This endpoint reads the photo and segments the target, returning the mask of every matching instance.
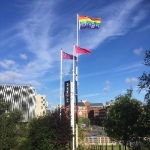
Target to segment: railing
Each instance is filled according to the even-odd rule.
[[[123,145],[93,145],[83,146],[79,145],[79,148],[76,150],[124,150],[124,149]],[[129,150],[128,147],[127,150]]]

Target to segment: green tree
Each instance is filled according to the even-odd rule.
[[[66,117],[64,110],[61,111],[61,115],[60,117],[60,112],[59,110],[55,110],[55,111],[46,116],[33,119],[29,124],[29,130],[28,141],[30,145],[30,149],[33,150],[59,150],[63,149],[65,150],[67,145],[68,145],[72,138],[72,132],[70,124],[70,120]]]
[[[5,103],[5,102],[1,100],[0,103],[0,150],[9,150],[15,147],[18,143],[17,144],[18,134],[18,127],[20,123],[20,122],[22,119],[22,114],[21,112],[17,110],[13,111],[14,112],[9,111],[10,105],[11,104]]]
[[[88,127],[90,126],[90,119],[86,118],[81,118],[80,116],[79,120],[78,120],[80,125],[83,124],[87,125],[85,126]]]
[[[126,150],[126,146],[129,142],[133,142],[137,140],[138,139],[138,135],[137,130],[138,132],[139,126],[138,128],[139,121],[141,114],[142,109],[141,104],[138,100],[130,98],[130,96],[126,95],[124,96],[120,96],[116,98],[116,100],[115,104],[111,106],[108,112],[108,115],[105,121],[105,130],[108,136],[115,140],[122,142],[125,147],[125,150]]]
[[[148,105],[150,105],[150,72],[144,72],[140,78],[139,76],[139,82],[138,87],[139,85],[140,90],[145,89],[147,92],[145,96],[145,100]],[[150,67],[150,51],[146,51],[145,54],[144,62],[145,66],[146,66]]]
[[[138,84],[140,91],[144,89],[145,91],[146,89],[145,99],[144,97],[145,101],[145,105],[143,107],[143,112],[141,120],[142,125],[141,126],[141,130],[143,131],[141,135],[143,137],[143,141],[147,143],[146,144],[150,146],[150,72],[144,72],[140,78],[139,76],[139,84]],[[150,67],[150,51],[146,51],[145,54],[144,62],[145,66]]]
[[[78,134],[79,142],[82,142],[85,137],[85,133],[88,131],[86,130],[90,125],[90,119],[86,118],[79,117],[78,122],[78,126],[79,124],[78,129]],[[82,127],[82,124],[85,124],[86,126],[87,127]]]

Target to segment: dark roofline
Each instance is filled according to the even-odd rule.
[[[78,102],[78,106],[84,106],[86,105],[82,102]]]
[[[102,107],[105,106],[101,103],[90,103],[90,107]]]

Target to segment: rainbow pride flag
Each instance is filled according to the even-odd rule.
[[[80,29],[86,29],[84,28],[95,29],[99,29],[100,27],[101,22],[101,18],[93,18],[86,16],[79,16],[79,25]]]

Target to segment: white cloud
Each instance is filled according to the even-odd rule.
[[[102,89],[106,92],[108,92],[110,89],[110,87],[105,87]]]
[[[110,85],[110,81],[108,79],[105,83],[106,85]]]
[[[121,0],[121,2],[111,6],[108,6],[109,9],[114,10],[116,11],[112,12],[110,13],[112,14],[107,14],[106,18],[102,19],[101,29],[99,31],[95,32],[90,32],[91,35],[90,36],[86,36],[84,37],[84,41],[82,41],[83,45],[88,46],[86,47],[94,48],[101,44],[103,42],[108,39],[126,34],[130,29],[138,25],[139,22],[145,18],[145,15],[142,15],[142,13],[135,13],[137,14],[133,16],[133,13],[140,4],[142,0],[137,0],[135,1],[124,1],[123,4]],[[140,10],[139,8],[139,12],[144,10]],[[107,10],[107,6],[105,9]]]
[[[105,81],[105,88],[104,86],[103,91],[108,92],[110,89],[110,84],[111,84],[109,80]]]
[[[41,86],[41,83],[35,80],[29,80],[31,81],[27,81],[26,84],[29,84],[35,87],[37,87]]]
[[[0,81],[4,83],[12,83],[17,82],[24,76],[22,74],[14,72],[8,71],[0,73]]]
[[[132,78],[126,78],[125,81],[126,83],[131,84],[137,83],[138,79],[134,77]]]
[[[20,58],[24,59],[25,60],[28,58],[26,54],[20,54]]]
[[[113,73],[120,73],[118,74],[123,73],[136,72],[143,67],[145,66],[141,63],[143,62],[137,62],[135,63],[124,65],[116,66],[115,68],[111,68],[110,70],[110,68],[106,68],[105,71],[98,72],[92,73],[88,73],[84,75],[80,75],[80,78],[91,77],[95,76],[99,76],[111,73],[115,72]]]
[[[16,63],[12,60],[3,60],[5,61],[0,61],[0,66],[5,69],[10,69],[8,68],[15,64]]]
[[[81,95],[80,98],[84,99],[92,97],[100,96],[102,94],[100,93],[91,93],[89,94]]]
[[[136,48],[138,49],[134,49],[133,53],[134,51],[134,54],[139,55],[142,53],[143,49],[144,48]]]
[[[23,40],[26,44],[26,49],[31,52],[34,56],[34,60],[33,58],[27,65],[23,67],[25,74],[29,74],[32,76],[33,74],[35,79],[35,75],[36,73],[36,77],[40,77],[44,75],[47,72],[52,72],[54,71],[50,68],[57,68],[59,64],[58,65],[60,50],[61,48],[66,49],[71,51],[72,47],[72,43],[69,41],[73,41],[73,34],[71,31],[68,35],[67,31],[63,30],[58,32],[58,33],[53,34],[54,28],[57,27],[58,21],[59,20],[61,19],[63,21],[58,15],[57,17],[55,13],[54,6],[59,2],[57,2],[46,0],[43,2],[42,0],[38,0],[34,2],[31,9],[29,9],[29,13],[27,16],[27,18],[18,25],[19,33],[19,38]],[[67,63],[64,68],[67,69],[64,71],[68,72],[70,70],[71,64]],[[59,42],[55,42],[58,40],[59,38]],[[26,56],[22,56],[23,59]]]
[[[17,44],[22,40],[25,45],[26,50],[33,54],[33,59],[24,66],[20,65],[15,71],[24,74],[22,81],[36,81],[46,74],[47,72],[52,73],[55,68],[58,72],[59,61],[59,54],[61,47],[67,52],[71,53],[73,44],[75,40],[75,34],[74,25],[68,23],[69,18],[65,16],[67,14],[63,14],[65,19],[57,15],[56,11],[54,6],[59,4],[60,1],[40,0],[35,0],[31,5],[27,5],[26,14],[24,19],[20,21],[20,23],[16,25],[16,27],[11,30],[7,35],[17,33],[9,39],[7,38],[0,38],[2,42],[0,43],[5,43],[5,45],[9,45],[6,43],[13,43]],[[125,1],[124,3],[120,2],[108,5],[109,9],[105,8],[106,14],[108,10],[115,10],[114,12],[107,15],[103,20],[100,30],[90,31],[86,32],[87,36],[84,36],[84,42],[81,38],[81,44],[83,41],[83,44],[90,48],[93,48],[99,45],[107,39],[121,35],[123,35],[131,28],[137,24],[143,19],[144,15],[141,15],[142,13],[137,14],[136,16],[132,18],[131,15],[135,8],[140,4],[141,0],[134,1]],[[16,64],[10,64],[5,62],[0,62],[1,67],[9,69],[8,68],[12,65]],[[66,72],[70,71],[71,63],[67,63],[65,66]],[[89,74],[89,76],[105,74],[110,71],[106,71],[104,72],[100,72],[93,74]],[[21,59],[26,59],[28,58],[26,54],[20,54]],[[65,28],[63,25],[61,32],[59,29],[61,25],[58,25],[58,21],[65,25]],[[118,70],[121,71],[121,68],[116,69],[112,70],[117,72]],[[133,21],[128,21],[129,17],[133,19]],[[105,87],[105,90],[108,90],[108,87]],[[96,34],[96,36],[93,35]]]

